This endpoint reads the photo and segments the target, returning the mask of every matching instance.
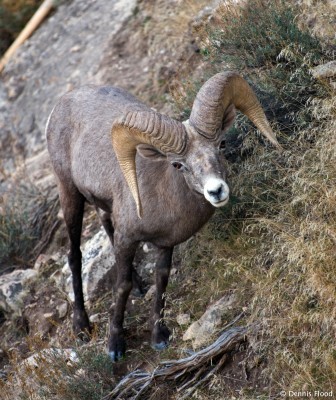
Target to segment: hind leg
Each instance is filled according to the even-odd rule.
[[[60,183],[59,185],[60,197],[60,201],[64,216],[70,242],[70,250],[68,256],[68,261],[72,274],[72,279],[74,295],[74,308],[73,325],[74,333],[83,339],[86,339],[91,330],[90,327],[89,319],[84,306],[84,298],[83,293],[81,272],[82,264],[82,256],[80,248],[80,245],[85,199],[75,186],[66,186]]]
[[[113,246],[114,246],[114,228],[112,224],[111,218],[111,214],[105,211],[100,210],[97,206],[96,208],[96,211],[105,230]]]
[[[137,246],[137,243],[127,241],[120,235],[116,235],[115,240],[115,248],[117,272],[116,297],[116,303],[115,308],[110,325],[110,335],[108,345],[109,354],[113,361],[116,361],[122,358],[125,353],[125,348],[126,348],[123,329],[124,315],[128,298],[132,288],[132,271],[133,269],[132,264]]]
[[[166,248],[160,249],[159,258],[156,265],[156,290],[153,307],[152,316],[152,346],[158,350],[162,350],[168,346],[170,332],[165,324],[164,319],[165,293],[169,278],[172,260],[173,251],[173,247],[171,248]]]
[[[97,213],[106,232],[113,246],[114,246],[114,228],[111,219],[111,214],[105,211],[102,211],[98,208],[96,208]],[[132,267],[132,278],[133,288],[136,296],[143,296],[145,293],[141,276],[138,273],[134,267]]]

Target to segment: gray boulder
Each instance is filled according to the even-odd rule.
[[[234,294],[223,297],[209,307],[200,319],[191,324],[183,336],[183,341],[192,340],[193,348],[197,348],[208,343],[211,338],[220,328],[225,315],[227,311],[231,309],[236,299]]]
[[[25,270],[16,270],[8,274],[0,275],[0,309],[9,314],[14,315],[21,315],[23,310],[23,298],[29,293],[30,287],[29,282],[37,276],[37,271],[33,269],[29,269]]]
[[[102,292],[107,290],[112,289],[113,275],[115,260],[114,250],[104,230],[102,229],[82,246],[82,273],[84,297],[85,301],[91,300],[98,297]],[[68,263],[66,263],[61,271],[57,271],[53,276],[57,284],[60,284],[72,301],[74,300],[71,272]]]

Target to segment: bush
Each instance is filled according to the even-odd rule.
[[[35,259],[47,244],[51,234],[55,228],[57,223],[57,215],[59,207],[58,198],[43,193],[30,180],[18,182],[13,189],[7,191],[0,200],[0,273],[7,271],[15,266],[26,267],[32,266]]]
[[[241,6],[234,3],[226,2],[218,9],[216,28],[210,26],[206,28],[205,32],[197,32],[203,39],[201,44],[202,48],[201,52],[209,63],[209,68],[204,73],[204,79],[194,82],[187,79],[184,83],[184,90],[185,96],[179,96],[173,93],[177,104],[184,117],[188,117],[194,96],[203,82],[214,73],[227,69],[238,70],[243,74],[255,89],[269,119],[274,122],[283,134],[293,134],[297,129],[306,128],[312,121],[312,115],[306,103],[313,98],[325,98],[329,93],[329,88],[314,79],[310,72],[311,68],[326,61],[333,59],[334,55],[332,51],[328,49],[304,27],[299,27],[296,16],[299,10],[287,2],[280,0],[252,0]],[[251,126],[246,119],[238,118],[237,128],[246,132],[251,130]]]
[[[32,338],[34,355],[23,361],[17,360],[13,358],[11,364],[12,369],[6,382],[0,380],[0,386],[3,395],[2,399],[18,399],[25,400],[32,399],[47,400],[51,399],[58,400],[100,400],[107,397],[115,384],[115,378],[113,375],[113,363],[109,357],[100,346],[95,343],[95,346],[84,346],[73,349],[45,348],[45,343],[39,342],[38,338]]]
[[[311,52],[316,61],[320,59],[323,53],[320,42],[316,38],[311,35],[307,29],[299,28],[296,16],[298,9],[295,10],[290,3],[280,0],[253,0],[242,6],[230,3],[223,4],[219,10],[220,25],[219,29],[209,32],[209,39],[211,47],[209,53],[216,52],[217,57],[222,56],[222,60],[226,62],[231,62],[238,66],[252,68],[268,66],[276,66],[278,62],[278,57],[282,50],[291,44],[300,46],[300,52],[305,53]]]

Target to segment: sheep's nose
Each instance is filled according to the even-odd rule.
[[[219,198],[221,194],[223,189],[223,185],[222,184],[216,189],[207,190],[207,191],[210,196],[217,197]]]
[[[224,180],[217,178],[209,178],[206,182],[205,186],[204,187],[204,195],[207,200],[213,205],[216,207],[220,207],[226,204],[228,200],[229,196],[229,190],[228,186]]]

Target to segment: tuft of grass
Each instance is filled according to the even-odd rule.
[[[232,69],[240,71],[256,91],[270,121],[274,123],[274,128],[281,131],[282,135],[293,135],[298,129],[307,128],[313,119],[310,110],[305,105],[314,98],[324,98],[330,94],[330,89],[312,76],[310,69],[317,65],[334,59],[334,50],[328,48],[305,28],[298,25],[297,16],[301,11],[291,3],[280,0],[273,1],[263,0],[253,0],[240,5],[235,2],[225,1],[217,10],[215,28],[211,24],[197,34],[202,38],[201,45],[201,51],[210,66],[205,69],[202,80],[185,79],[180,88],[172,93],[176,104],[183,118],[188,118],[195,95],[203,83],[212,75],[223,70]],[[254,129],[246,119],[239,116],[235,127],[246,133]],[[234,128],[230,135],[237,135]]]
[[[22,400],[35,399],[45,400],[49,399],[62,400],[100,400],[109,394],[115,383],[115,379],[113,375],[113,364],[108,355],[103,353],[101,347],[96,344],[72,349],[46,348],[45,343],[35,338],[34,341],[33,355],[25,360],[21,361],[12,356],[11,365],[11,370],[7,378],[7,382],[0,380],[0,386],[4,399],[18,399]]]
[[[50,237],[57,225],[57,215],[59,207],[58,198],[41,192],[39,188],[27,179],[14,184],[12,188],[3,193],[0,199],[0,273],[7,271],[15,266],[28,267],[32,266],[36,258],[47,244]]]
[[[293,7],[291,3],[281,0],[272,1],[266,0],[254,0],[241,6],[230,2],[223,3],[218,11],[220,22],[218,29],[208,31],[208,38],[210,46],[209,53],[217,56],[220,61],[230,62],[238,66],[252,68],[277,66],[279,54],[290,44],[299,44],[301,53],[310,53],[315,61],[320,59],[323,54],[320,42],[308,30],[298,26],[296,15],[298,10]]]

